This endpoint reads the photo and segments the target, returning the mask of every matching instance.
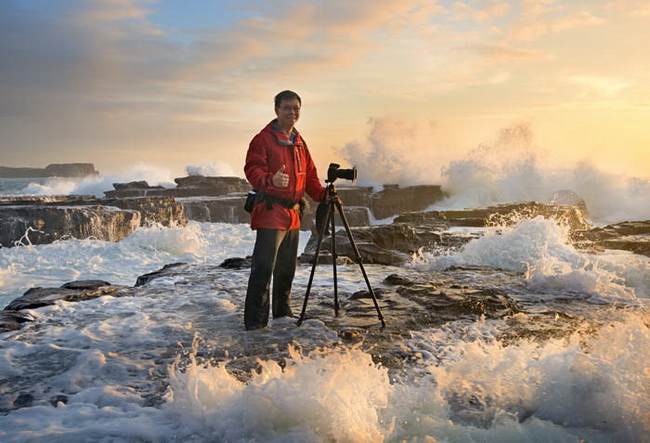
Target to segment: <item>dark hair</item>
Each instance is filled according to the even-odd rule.
[[[284,90],[276,95],[275,98],[275,108],[279,108],[282,101],[285,100],[290,100],[297,99],[300,104],[302,105],[301,99],[298,94],[292,91],[288,90]]]

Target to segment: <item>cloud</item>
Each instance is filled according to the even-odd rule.
[[[172,158],[199,164],[207,157],[241,160],[233,146],[246,146],[253,131],[272,114],[271,98],[279,89],[290,88],[300,91],[309,105],[318,104],[317,115],[307,112],[300,124],[327,125],[319,144],[327,146],[357,137],[368,115],[399,115],[405,121],[419,114],[464,116],[479,119],[490,109],[491,115],[509,115],[555,101],[562,94],[575,98],[577,89],[586,96],[628,98],[634,91],[643,102],[645,59],[641,50],[623,40],[624,52],[619,47],[596,51],[574,50],[588,40],[583,28],[602,26],[601,36],[611,35],[614,43],[624,26],[611,26],[623,9],[589,8],[552,0],[524,0],[519,3],[495,0],[449,1],[400,0],[392,2],[333,0],[278,0],[219,3],[224,12],[217,27],[206,26],[207,19],[192,29],[190,20],[177,21],[159,11],[169,3],[150,0],[60,0],[56,2],[0,2],[0,131],[3,135],[3,164],[23,165],[28,153],[39,161],[94,159],[126,163],[138,157]],[[643,2],[628,2],[630,13],[643,14]],[[554,37],[573,30],[572,39],[561,43]],[[626,15],[628,22],[642,29],[643,20]],[[369,139],[358,143],[358,148],[369,149],[375,142]],[[371,134],[391,125],[374,122]],[[602,63],[614,54],[621,54],[616,63]],[[336,142],[329,141],[331,132],[337,132]],[[551,94],[537,91],[541,83]]]
[[[171,140],[174,118],[200,100],[178,92],[181,88],[180,74],[186,61],[183,47],[167,38],[160,28],[147,19],[146,2],[128,1],[111,2],[60,1],[55,3],[41,2],[33,6],[19,2],[2,2],[0,8],[0,70],[3,79],[0,83],[0,128],[6,148],[1,163],[18,166],[60,161],[127,161],[145,153],[145,143],[154,143],[161,138]]]
[[[650,3],[646,0],[614,0],[606,3],[606,9],[612,11],[616,11],[623,12],[631,16],[636,17],[646,17],[650,16]]]
[[[80,9],[79,16],[83,21],[98,23],[107,22],[112,22],[116,20],[137,19],[143,19],[152,11],[142,5],[155,2],[151,0],[95,0],[91,3],[80,3],[79,6]]]
[[[613,97],[617,95],[622,91],[633,86],[628,81],[616,78],[598,76],[584,75],[582,76],[574,76],[569,79],[570,82],[581,87],[581,96],[586,96],[594,94],[601,95],[607,97]]]
[[[458,49],[462,51],[468,51],[476,53],[489,60],[495,62],[504,62],[527,61],[542,59],[548,57],[542,51],[524,48],[519,48],[513,47],[505,43],[491,45],[485,44],[476,44],[459,47]]]
[[[589,12],[582,10],[570,16],[564,17],[551,23],[549,27],[552,33],[557,33],[571,29],[587,26],[595,26],[607,24],[607,20],[596,16]]]
[[[1,14],[0,39],[1,44],[0,68],[6,81],[0,90],[3,100],[8,97],[19,98],[11,112],[32,112],[40,107],[47,112],[52,111],[48,105],[61,105],[64,101],[81,105],[109,96],[114,100],[119,97],[147,95],[147,91],[156,88],[159,82],[172,77],[177,64],[169,54],[173,49],[152,24],[143,19],[145,11],[134,2],[121,1],[117,2],[62,2],[33,11],[5,5]],[[146,79],[147,83],[133,81]],[[58,108],[60,113],[66,110]]]
[[[590,12],[585,10],[574,12],[574,11],[555,8],[548,8],[544,5],[537,4],[532,6],[521,17],[519,21],[514,21],[511,27],[510,37],[516,41],[533,41],[549,34],[557,34],[569,30],[589,26],[597,26],[607,24],[607,20],[597,16]]]
[[[461,2],[455,2],[452,6],[451,18],[455,20],[471,20],[479,23],[483,23],[505,15],[511,8],[511,4],[504,2],[490,3],[474,8],[470,4]]]
[[[420,1],[401,1],[378,4],[370,0],[350,1],[334,0],[326,2],[299,2],[286,8],[278,7],[262,17],[258,16],[241,20],[226,30],[217,30],[194,45],[194,49],[213,56],[204,57],[203,61],[209,69],[218,69],[222,71],[226,67],[239,66],[243,68],[239,73],[256,75],[266,72],[273,74],[285,74],[293,77],[322,68],[334,68],[348,65],[359,56],[381,48],[376,39],[376,32],[396,32],[412,24],[412,16],[421,23],[440,10],[422,6]]]

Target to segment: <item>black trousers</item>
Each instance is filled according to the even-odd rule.
[[[252,260],[251,273],[249,279],[245,303],[244,322],[247,330],[261,328],[267,325],[269,317],[269,299],[271,280],[273,278],[272,309],[274,318],[292,315],[290,304],[292,283],[295,273],[300,230],[296,228],[291,230],[258,229]]]

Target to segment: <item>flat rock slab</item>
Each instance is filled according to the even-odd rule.
[[[599,227],[579,232],[575,236],[579,246],[587,248],[592,247],[597,247],[606,249],[623,250],[650,257],[650,220],[644,221],[628,221],[603,227]]]
[[[92,237],[108,241],[118,241],[133,233],[141,225],[141,214],[135,210],[125,210],[114,207],[100,205],[76,206],[45,206],[37,204],[20,206],[1,206],[0,211],[0,244],[4,247],[11,247],[17,244],[44,244],[71,237],[81,239]]]
[[[125,295],[125,291],[129,289],[128,287],[112,285],[111,283],[99,280],[86,280],[67,283],[58,288],[48,288],[36,287],[28,290],[20,297],[14,300],[6,306],[5,311],[19,311],[27,309],[34,309],[55,304],[56,302],[65,301],[69,302],[87,300],[97,298],[106,295],[110,295],[114,296]]]
[[[28,313],[12,310],[4,310],[0,312],[0,333],[5,332],[17,330],[21,328],[24,323],[33,321],[36,319]]]
[[[533,218],[541,215],[546,218],[553,219],[568,226],[571,231],[592,228],[585,220],[585,210],[579,206],[547,204],[531,201],[529,202],[520,202],[486,207],[457,210],[432,211],[408,213],[401,215],[395,219],[393,223],[407,223],[417,225],[425,225],[431,223],[444,222],[451,226],[481,227],[494,226],[509,226],[514,225],[524,219]]]
[[[159,270],[139,276],[136,282],[135,287],[143,286],[147,284],[156,279],[167,277],[173,277],[182,273],[184,269],[189,265],[186,263],[179,262],[175,263],[168,264]]]

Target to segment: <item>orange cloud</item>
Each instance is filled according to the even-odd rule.
[[[453,13],[452,17],[456,20],[464,20],[468,19],[479,23],[483,23],[492,20],[492,19],[504,16],[510,9],[510,4],[505,2],[495,3],[491,3],[475,8],[466,3],[460,2],[455,2],[452,7]]]
[[[518,21],[514,21],[512,27],[511,36],[514,40],[521,41],[533,41],[548,34],[556,34],[568,30],[588,26],[595,26],[607,24],[607,20],[597,16],[588,11],[584,10],[573,12],[563,16],[557,17],[558,13],[567,13],[556,9],[549,9],[544,7],[529,10]]]

